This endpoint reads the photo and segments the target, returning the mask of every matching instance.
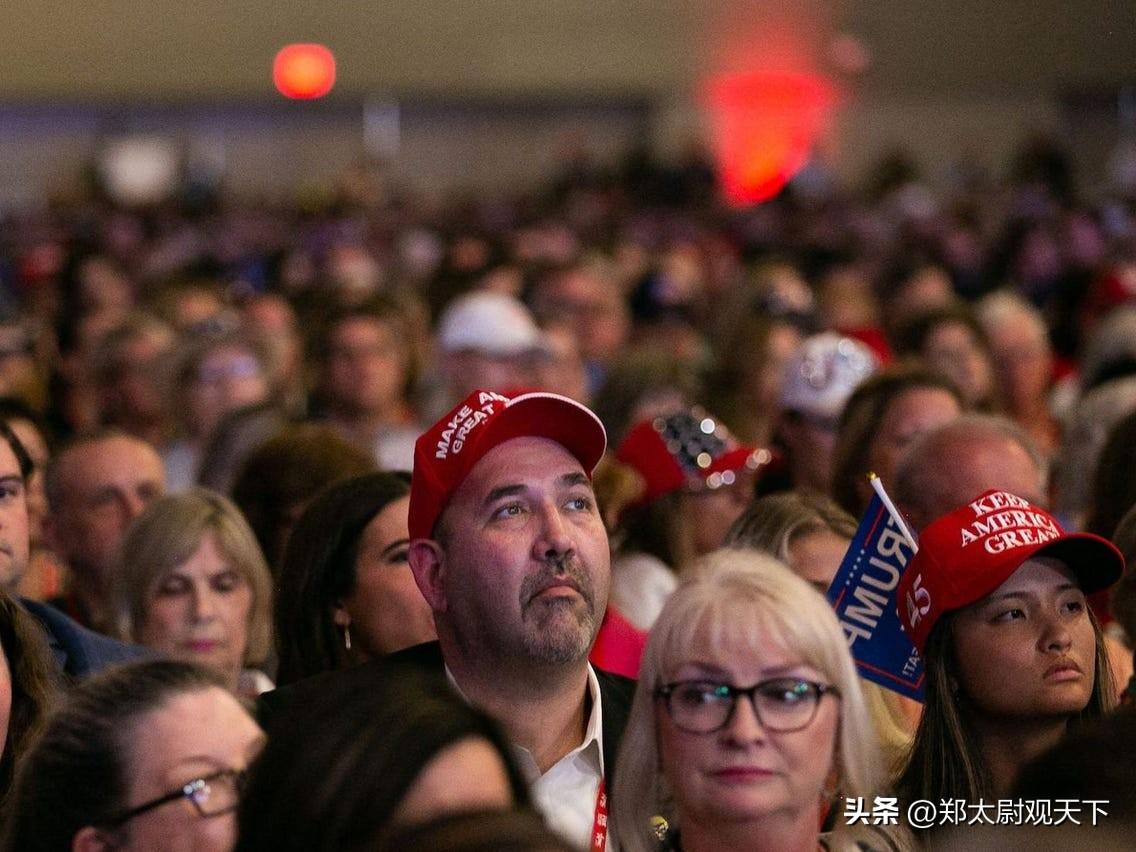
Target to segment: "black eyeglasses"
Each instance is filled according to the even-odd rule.
[[[686,680],[663,685],[656,690],[656,697],[663,699],[669,716],[676,727],[685,732],[699,734],[715,732],[725,727],[733,716],[739,695],[749,699],[760,724],[765,730],[781,733],[795,732],[808,726],[815,719],[821,699],[827,694],[840,695],[835,686],[796,678],[774,678],[744,688],[708,680]]]
[[[209,775],[191,780],[177,789],[129,810],[106,823],[106,827],[116,827],[141,814],[182,798],[189,800],[201,817],[212,817],[232,812],[237,808],[246,778],[246,770],[223,769]]]

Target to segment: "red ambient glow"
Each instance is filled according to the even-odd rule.
[[[775,196],[806,163],[836,98],[833,86],[822,77],[799,73],[756,72],[721,76],[712,79],[705,85],[703,100],[711,117],[712,145],[724,194],[729,202],[739,206],[757,203]]]

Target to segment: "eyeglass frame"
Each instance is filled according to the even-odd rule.
[[[205,818],[224,815],[235,811],[239,803],[239,796],[243,789],[247,776],[247,770],[226,768],[192,779],[181,786],[178,790],[172,791],[128,810],[103,824],[107,828],[115,828],[140,815],[174,801],[184,798],[190,802],[200,817]],[[233,785],[238,794],[238,803],[220,810],[207,812],[195,796],[212,781],[227,777],[232,778]]]
[[[803,678],[779,677],[765,679],[745,688],[704,678],[694,678],[671,682],[658,687],[654,693],[656,699],[662,699],[671,722],[681,731],[691,734],[706,734],[717,733],[729,725],[737,709],[739,697],[744,696],[748,699],[755,717],[764,729],[774,733],[794,733],[805,729],[815,721],[821,702],[827,694],[840,698],[840,691],[837,686],[818,682]],[[682,726],[676,720],[672,709],[671,698],[678,687],[700,683],[726,689],[731,702],[724,720],[719,726],[706,730],[693,730]],[[797,727],[787,728],[770,727],[762,717],[756,703],[756,695],[759,689],[770,684],[784,681],[808,685],[816,696],[812,711],[807,720]]]

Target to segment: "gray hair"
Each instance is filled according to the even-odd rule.
[[[136,641],[154,590],[167,573],[186,562],[195,553],[207,532],[215,534],[217,545],[247,582],[253,593],[244,663],[254,665],[263,662],[271,647],[272,582],[265,559],[255,536],[239,509],[226,497],[203,488],[194,488],[185,492],[158,498],[130,526],[120,547],[115,593],[115,613],[118,632],[126,641]]]

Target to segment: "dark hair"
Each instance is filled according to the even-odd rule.
[[[695,555],[691,546],[686,542],[683,532],[683,518],[681,512],[682,492],[675,491],[663,495],[646,504],[633,506],[624,511],[618,521],[615,536],[620,554],[644,553],[654,557],[665,564],[673,571],[677,571]]]
[[[367,525],[389,504],[409,494],[410,475],[404,472],[380,472],[352,478],[330,486],[314,499],[297,522],[288,541],[278,578],[275,608],[276,642],[279,659],[277,683],[283,685],[326,670],[344,668],[351,663],[332,617],[333,608],[353,591],[356,579],[355,569],[360,538]]]
[[[256,535],[273,575],[280,569],[287,534],[292,524],[290,515],[325,487],[346,478],[373,472],[377,466],[372,456],[348,441],[329,427],[315,424],[301,424],[285,428],[250,454],[233,484],[231,497],[244,514]]]
[[[240,833],[238,851],[307,852],[376,848],[393,828],[392,817],[425,766],[445,748],[470,737],[490,742],[504,764],[516,803],[528,806],[527,786],[510,759],[509,744],[491,718],[463,702],[441,675],[389,664],[352,670],[350,677],[334,679],[310,701],[293,703],[287,716],[274,719],[265,749],[253,766],[239,813]]]
[[[1136,477],[1131,476],[1136,459],[1136,411],[1127,415],[1112,426],[1098,457],[1096,467],[1092,474],[1090,506],[1084,527],[1085,531],[1111,538],[1120,521],[1131,507],[1136,504]]]
[[[35,740],[18,769],[2,849],[22,852],[70,850],[74,836],[85,826],[100,826],[111,822],[125,808],[129,781],[127,773],[135,727],[141,717],[161,707],[175,695],[224,686],[217,675],[195,664],[165,660],[147,660],[109,669],[75,687],[67,701],[49,716],[39,737]]]
[[[47,424],[42,414],[20,397],[14,396],[0,396],[0,421],[7,423],[12,420],[24,420],[31,424],[44,439],[46,443],[50,443]]]
[[[34,464],[28,452],[6,420],[0,419],[0,436],[8,445],[16,459],[21,476],[26,482],[34,470]]]
[[[32,616],[16,603],[5,590],[0,589],[0,652],[5,658],[10,675],[11,699],[6,739],[0,745],[0,823],[3,819],[5,801],[12,784],[15,767],[31,740],[42,724],[46,713],[58,695],[60,687],[59,675],[44,632]]]
[[[947,612],[932,629],[923,654],[926,670],[924,710],[908,755],[896,781],[896,790],[902,801],[960,799],[972,802],[995,799],[993,781],[979,749],[979,737],[960,706],[959,698],[952,686],[952,679],[960,666],[955,654],[954,635],[957,612]],[[1114,691],[1111,670],[1100,627],[1091,610],[1086,610],[1094,631],[1095,643],[1095,675],[1088,703],[1084,709],[1070,720],[1070,728],[1103,716],[1112,708]]]
[[[540,815],[532,811],[515,810],[511,811],[481,811],[451,814],[396,832],[374,852],[471,852],[574,852],[577,848],[551,830]]]
[[[859,517],[866,507],[867,502],[861,490],[873,445],[884,417],[895,400],[904,393],[917,389],[935,389],[946,391],[962,408],[964,404],[960,392],[948,378],[918,362],[889,368],[870,377],[858,386],[846,402],[840,417],[833,453],[833,496],[837,504],[855,517]]]

